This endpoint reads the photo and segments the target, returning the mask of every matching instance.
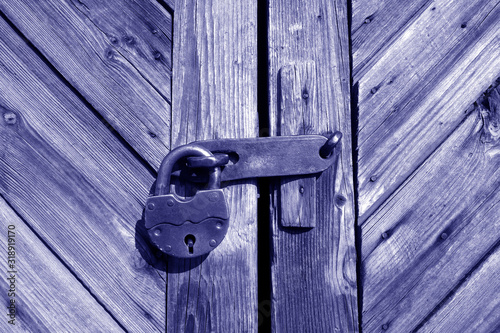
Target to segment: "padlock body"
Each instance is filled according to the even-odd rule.
[[[152,243],[163,252],[175,257],[184,258],[190,258],[207,254],[220,244],[227,233],[229,216],[224,194],[222,189],[198,191],[192,198],[183,199],[175,194],[169,194],[150,197],[146,200],[145,215],[145,225]]]

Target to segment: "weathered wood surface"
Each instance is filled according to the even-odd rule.
[[[500,51],[499,47],[500,10],[499,1],[366,1],[353,1],[352,40],[354,85],[358,92],[358,160],[359,222],[361,226],[363,302],[362,327],[364,331],[447,331],[438,329],[439,325],[450,328],[457,315],[467,312],[471,305],[452,300],[457,289],[471,299],[475,291],[490,287],[463,283],[467,276],[492,273],[476,272],[478,265],[488,258],[490,249],[498,240],[498,210],[494,208],[498,198],[497,148],[481,139],[489,132],[481,129],[482,120],[478,116],[478,110],[468,106],[500,75]],[[466,331],[475,327],[487,331],[499,326],[494,316],[471,310],[470,321],[464,327],[455,326],[453,331]],[[494,297],[484,300],[485,307],[495,307],[498,302]]]
[[[15,252],[15,296],[17,315],[13,325],[9,324],[7,316],[0,321],[0,331],[5,332],[97,332],[101,331],[110,332],[123,332],[123,330],[77,279],[42,242],[4,200],[0,197],[0,216],[2,235],[0,242],[3,250],[8,248],[8,226],[13,224],[14,240]],[[6,275],[1,284],[3,289],[2,298],[2,304],[7,306],[11,299],[6,292],[11,288],[3,288],[11,283],[5,283]],[[4,274],[12,270],[8,266],[7,259],[2,256],[1,267]]]
[[[278,134],[284,136],[310,134],[309,129],[320,129],[321,115],[318,109],[316,67],[314,62],[310,61],[282,67],[279,74],[280,95],[277,97],[279,101]],[[280,224],[284,227],[315,227],[317,218],[316,206],[318,201],[316,184],[318,176],[302,177],[283,177],[281,181],[280,192],[277,196],[281,202],[286,203],[280,206]]]
[[[430,7],[436,7],[436,1],[426,0],[414,0],[410,1],[392,0],[352,0],[352,18],[351,25],[352,51],[354,55],[352,64],[354,80],[356,81],[369,71],[373,65],[393,42],[404,34],[411,25],[422,13]]]
[[[500,238],[500,138],[499,125],[500,88],[491,91],[486,103],[481,101],[454,132],[362,226],[363,322],[363,329],[369,332],[378,330],[382,327],[391,332],[426,331],[443,320],[442,313],[451,313],[455,316],[467,311],[475,305],[462,303],[458,306],[455,293],[457,289],[462,293],[476,293],[476,302],[482,302],[487,308],[498,307],[500,300],[497,293],[485,298],[481,296],[484,289],[491,286],[479,285],[491,272],[482,272],[477,268],[484,262],[489,262],[493,252],[497,251]],[[492,329],[500,325],[500,317],[491,317],[488,311],[480,312],[476,310],[468,326],[480,325],[484,319],[489,323],[482,330]],[[475,281],[466,281],[471,275],[487,276]],[[456,326],[457,331],[466,331],[465,327]],[[470,286],[464,290],[463,284]]]
[[[72,273],[117,322],[128,331],[164,331],[165,319],[165,281],[164,274],[148,265],[139,252],[145,250],[141,234],[136,234],[136,225],[141,218],[143,204],[153,180],[152,174],[122,144],[82,101],[69,89],[4,21],[0,19],[0,83],[0,111],[2,115],[0,122],[0,190],[3,196]],[[30,265],[36,266],[36,262],[26,261],[19,268],[28,271]],[[45,288],[34,280],[32,288]],[[19,251],[32,251],[29,247]]]
[[[155,1],[134,1],[116,0],[103,2],[94,0],[36,1],[0,1],[0,9],[8,18],[63,76],[128,143],[156,169],[170,147],[170,113],[172,24],[170,14]]]
[[[281,207],[276,194],[281,185],[278,180],[273,187],[271,219],[272,321],[273,332],[353,332],[358,330],[356,271],[356,254],[354,242],[355,215],[354,208],[351,132],[348,21],[346,1],[313,1],[307,2],[270,0],[269,5],[269,85],[270,135],[280,135],[280,117],[278,99],[281,89],[278,80],[281,68],[295,64],[303,70],[303,64],[313,60],[316,66],[316,89],[308,90],[307,103],[318,103],[318,108],[309,108],[304,115],[304,121],[294,131],[306,134],[325,134],[339,129],[343,135],[338,163],[318,178],[316,194],[319,199],[316,227],[311,229],[282,228],[279,219]],[[280,202],[285,205],[296,203]]]
[[[383,40],[364,38],[363,34],[385,34],[385,28],[392,25],[392,21],[386,21],[376,24],[378,13],[387,10],[392,14],[382,14],[388,17],[403,15],[393,1],[387,1],[376,13],[373,22],[366,23],[366,29],[358,29],[354,34],[355,39],[365,40],[366,44],[358,45],[353,53],[354,69],[354,84],[359,86],[359,122],[358,153],[359,211],[361,223],[409,177],[413,170],[427,158],[465,118],[464,110],[500,75],[500,51],[499,47],[500,9],[498,1],[444,0],[426,4],[420,9],[420,3],[413,9],[414,17],[403,20],[391,37]],[[366,62],[363,70],[356,68]],[[374,23],[374,31],[367,28]],[[366,60],[368,53],[372,58]],[[361,21],[357,17],[353,22]]]
[[[257,52],[256,39],[257,9],[255,1],[223,1],[186,0],[175,2],[174,67],[173,76],[172,139],[173,147],[197,140],[216,138],[233,138],[254,137],[258,135],[257,110]],[[168,260],[166,332],[257,332],[257,192],[254,180],[241,183],[233,183],[224,189],[230,212],[230,226],[224,241],[204,259]]]
[[[500,331],[500,303],[499,299],[500,281],[500,252],[498,247],[499,243],[498,240],[492,254],[487,257],[485,262],[469,277],[465,280],[463,285],[456,291],[443,308],[438,310],[436,314],[422,327],[421,332],[451,332],[458,331],[462,332],[487,333]],[[499,209],[498,204],[493,208]]]

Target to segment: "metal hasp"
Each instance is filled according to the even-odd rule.
[[[192,142],[192,144],[207,149],[217,156],[220,153],[228,155],[229,162],[221,171],[221,181],[227,181],[251,178],[303,175],[319,173],[331,166],[335,160],[336,148],[342,136],[341,132],[336,131],[328,138],[321,135],[309,135],[287,136],[253,138],[239,139],[223,139]],[[188,159],[192,167],[199,166],[200,161],[205,161],[209,159],[199,158]],[[219,159],[225,159],[225,155],[219,155]],[[213,166],[217,164],[215,157]]]
[[[229,215],[224,193],[220,188],[220,167],[209,168],[209,175],[208,190],[198,190],[193,197],[184,199],[175,194],[171,188],[170,177],[175,164],[183,158],[190,156],[214,157],[208,149],[191,145],[185,145],[172,150],[164,159],[160,167],[155,189],[154,196],[148,198],[145,206],[145,226],[148,232],[151,242],[163,252],[169,255],[180,258],[190,258],[207,254],[221,243],[227,233],[229,222]]]
[[[159,170],[154,195],[147,199],[145,211],[145,225],[152,243],[165,253],[172,256],[182,258],[191,258],[207,254],[221,243],[227,232],[229,224],[229,215],[223,190],[219,188],[221,180],[225,181],[252,178],[315,174],[323,171],[333,164],[336,155],[336,147],[342,136],[341,132],[335,132],[328,138],[318,135],[312,135],[243,139],[228,139],[199,141],[173,149],[163,160]],[[184,199],[175,194],[171,185],[171,177],[176,164],[179,169],[176,175],[182,175],[185,170],[205,169],[208,173],[207,190],[198,190],[193,197]]]

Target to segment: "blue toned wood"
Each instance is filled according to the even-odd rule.
[[[257,137],[257,65],[256,61],[257,47],[257,3],[251,0],[232,1],[185,0],[176,2],[175,8],[172,127],[173,147],[197,140],[221,138]],[[166,332],[256,332],[258,323],[257,312],[257,190],[254,179],[243,182],[233,183],[224,189],[230,213],[230,225],[224,241],[205,258],[168,261],[167,290],[167,311]]]
[[[271,227],[272,321],[273,332],[357,332],[358,326],[355,241],[354,237],[355,221],[351,135],[349,43],[347,1],[292,1],[270,0],[269,5],[269,103],[271,135],[279,135],[281,122],[278,96],[281,92],[279,70],[286,66],[311,61],[315,62],[316,88],[308,92],[311,101],[317,100],[318,108],[308,108],[302,118],[287,120],[292,123],[304,119],[308,126],[303,129],[309,133],[324,134],[328,131],[341,131],[343,135],[338,163],[326,171],[318,178],[316,194],[318,198],[316,227],[311,229],[283,228],[280,223],[280,205],[296,204],[288,201],[278,201],[279,180],[274,184],[271,205]]]
[[[500,317],[492,315],[491,311],[499,306],[500,300],[497,293],[487,293],[493,285],[497,284],[498,264],[490,261],[496,256],[500,239],[500,132],[498,128],[500,99],[500,88],[488,92],[486,100],[480,99],[465,120],[454,132],[362,226],[363,322],[363,330],[376,331],[383,327],[389,332],[429,331],[440,326],[453,327],[459,332],[477,331],[472,327],[482,327],[480,331],[494,331],[500,323]],[[460,297],[475,299],[472,303],[460,301]],[[484,311],[480,311],[479,303],[484,306]],[[463,318],[450,322],[451,318]]]
[[[296,135],[313,134],[312,130],[320,128],[320,115],[318,105],[316,67],[313,61],[306,62],[285,66],[280,69],[279,106],[279,131],[281,136],[288,135]],[[317,216],[316,208],[318,199],[316,185],[317,175],[307,177],[282,177],[279,197],[281,202],[280,209],[280,222],[283,227],[296,227],[311,228],[316,226]],[[316,156],[321,159],[318,149]],[[298,155],[292,158],[299,159]]]
[[[0,331],[5,332],[13,332],[16,328],[17,332],[74,332],[81,331],[83,326],[90,332],[104,331],[109,332],[125,332],[77,279],[42,242],[4,200],[0,196],[0,226],[3,234],[0,240],[2,248],[6,251],[8,244],[8,226],[14,226],[13,242],[15,249],[15,268],[16,272],[15,293],[14,297],[17,313],[14,321],[15,327],[7,322],[12,319],[6,315],[0,322]],[[3,257],[1,262],[2,272],[6,274],[4,280],[9,276],[7,272],[13,270],[8,266],[7,258]],[[3,300],[5,305],[9,304],[11,298],[7,293],[8,288],[4,290]]]
[[[116,0],[103,2],[94,0],[36,1],[0,1],[0,9],[7,17],[48,61],[92,106],[152,167],[157,168],[170,147],[170,111],[172,34],[172,21],[169,13],[157,1],[134,1]]]
[[[86,289],[114,319],[128,332],[164,331],[165,315],[165,278],[160,264],[155,264],[155,258],[141,255],[147,253],[145,243],[137,228],[140,223],[143,205],[154,179],[148,170],[95,115],[51,70],[4,21],[0,20],[0,115],[0,192],[4,198],[80,282],[73,290]],[[58,282],[48,280],[51,275],[41,276],[25,282],[37,289]],[[37,267],[37,260],[26,258],[19,268],[29,270],[28,266]],[[53,310],[58,317],[67,310],[64,306]],[[37,311],[32,312],[26,307],[25,317],[36,316]],[[69,307],[73,302],[64,300],[65,295],[56,295]],[[32,332],[40,330],[33,322]],[[20,251],[31,251],[28,246]],[[153,268],[145,259],[158,268]],[[23,278],[30,279],[27,273]]]
[[[359,87],[359,138],[359,170],[358,174],[360,222],[366,220],[375,209],[409,177],[412,172],[436,149],[465,118],[467,109],[477,98],[500,74],[500,50],[498,46],[498,32],[500,28],[500,8],[498,1],[466,0],[454,1],[444,0],[435,2],[419,12],[418,16],[403,28],[404,32],[389,41],[380,52],[374,55],[366,72],[355,74],[355,82]],[[352,56],[355,63],[362,51],[371,45],[361,45]]]
[[[428,321],[423,324],[420,331],[425,332],[451,332],[456,331],[482,333],[497,332],[500,328],[500,304],[498,292],[500,288],[500,256],[499,241],[497,241],[496,247],[492,249],[491,253],[487,253],[483,261],[477,269],[473,271],[453,293]],[[497,202],[493,209],[500,209]]]
[[[440,5],[439,1],[425,0],[414,0],[410,1],[392,0],[352,0],[352,19],[351,23],[352,51],[355,56],[353,59],[353,76],[355,81],[362,77],[384,53],[385,49],[391,46],[394,41],[407,31],[415,20],[419,18],[423,11]]]

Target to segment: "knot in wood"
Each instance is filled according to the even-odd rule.
[[[14,125],[17,121],[17,115],[13,112],[9,111],[9,112],[4,113],[4,120],[7,125]]]

